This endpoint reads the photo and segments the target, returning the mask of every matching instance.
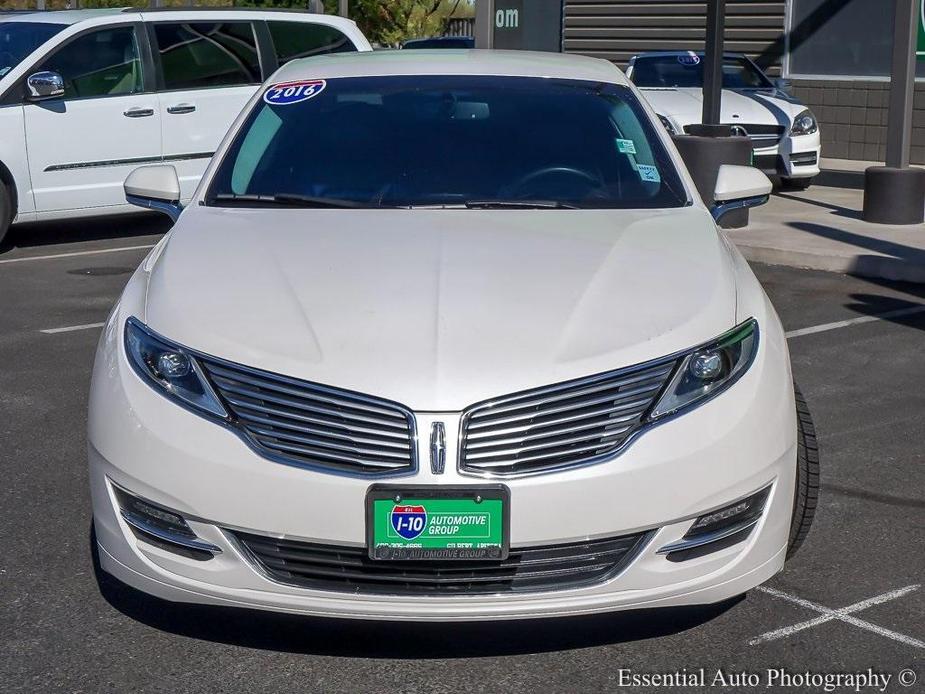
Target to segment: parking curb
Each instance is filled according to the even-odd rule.
[[[890,256],[871,254],[845,254],[821,253],[756,243],[751,239],[735,237],[730,239],[748,261],[804,269],[810,269],[845,274],[867,278],[925,284],[925,264]]]

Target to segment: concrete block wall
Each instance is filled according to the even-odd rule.
[[[890,83],[885,81],[819,80],[805,80],[793,79],[793,94],[811,108],[819,120],[822,134],[822,152],[824,157],[882,162],[885,156],[889,93]],[[916,86],[913,134],[912,162],[925,165],[925,83]]]

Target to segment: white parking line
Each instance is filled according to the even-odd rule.
[[[873,322],[890,318],[910,315],[925,312],[925,305],[920,305],[872,315],[828,323],[790,331],[785,334],[788,339],[805,335],[819,333],[865,323]]]
[[[154,244],[143,245],[83,251],[39,256],[35,256],[7,259],[0,259],[0,264],[14,263],[54,259],[71,257],[92,255],[137,250],[149,249],[154,247]]]
[[[47,329],[40,330],[39,332],[46,334],[53,334],[99,328],[105,325],[105,322],[98,322],[100,323],[95,323],[71,326]]]
[[[779,639],[833,620],[838,620],[908,645],[919,648],[925,649],[925,642],[851,616],[851,614],[888,601],[896,599],[920,589],[919,583],[899,589],[895,590],[834,610],[805,599],[765,586],[758,586],[756,590],[775,597],[786,600],[805,608],[818,612],[821,616],[802,622],[765,633],[749,641],[749,645],[755,645]]]

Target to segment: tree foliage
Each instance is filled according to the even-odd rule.
[[[350,0],[350,16],[371,41],[386,46],[395,46],[405,39],[444,34],[449,18],[461,16],[470,16],[473,11],[472,3],[467,0]],[[336,0],[326,0],[326,10],[328,5],[336,5]]]

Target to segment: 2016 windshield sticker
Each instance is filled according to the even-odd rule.
[[[631,140],[621,139],[617,139],[616,142],[619,153],[631,154],[635,154],[637,153],[634,142]]]
[[[661,182],[660,175],[656,167],[648,165],[638,164],[637,169],[641,179],[648,182]]]
[[[681,65],[689,66],[693,66],[698,65],[701,61],[698,55],[692,52],[680,55],[676,58]]]
[[[302,80],[276,84],[267,89],[263,97],[265,103],[279,106],[290,105],[303,102],[316,96],[322,92],[326,85],[326,80]]]

